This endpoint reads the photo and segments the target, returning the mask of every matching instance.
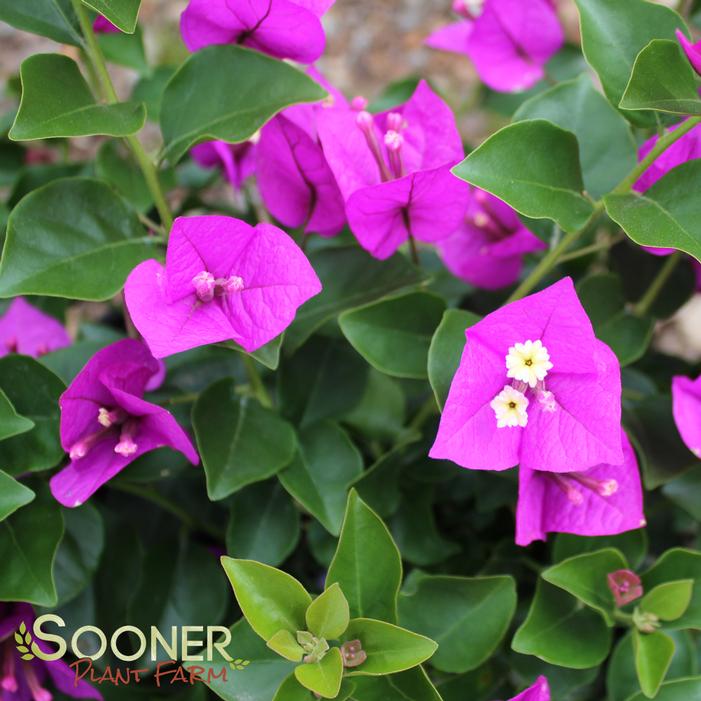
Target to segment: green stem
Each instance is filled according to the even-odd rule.
[[[647,314],[678,264],[682,257],[681,253],[677,251],[673,254],[669,256],[655,278],[650,285],[644,295],[635,306],[633,311],[636,316],[641,317]]]
[[[71,0],[74,9],[79,21],[86,44],[86,51],[92,70],[96,74],[107,102],[111,104],[119,103],[119,99],[106,66],[105,60],[91,24],[87,11],[81,0]],[[163,193],[156,168],[154,164],[135,135],[124,137],[143,174],[164,227],[168,232],[172,225],[173,218]]]
[[[604,250],[608,249],[625,238],[625,236],[621,235],[580,248],[567,254],[560,256],[559,263],[567,262],[573,260]]]
[[[428,419],[439,412],[439,411],[435,396],[432,391],[430,395],[419,409],[407,427],[411,431],[419,431]]]
[[[182,522],[184,526],[190,530],[205,533],[220,541],[224,540],[220,530],[212,525],[196,521],[187,511],[152,488],[146,486],[123,482],[111,482],[109,485],[112,489],[133,495],[148,501],[158,506],[172,515]]]
[[[629,614],[624,613],[617,609],[613,611],[613,617],[615,621],[624,624],[628,626],[633,626],[633,616]]]
[[[245,369],[249,379],[250,384],[254,394],[258,399],[262,406],[268,408],[272,408],[273,404],[272,400],[266,388],[258,371],[255,360],[249,354],[242,354]]]

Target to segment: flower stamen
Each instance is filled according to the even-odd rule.
[[[2,677],[0,680],[0,689],[11,694],[18,692],[18,685],[15,673],[15,653],[13,649],[12,644],[8,642],[4,650],[2,666]]]
[[[373,116],[365,110],[358,112],[356,119],[356,123],[363,133],[365,137],[367,144],[379,168],[382,180],[385,182],[394,179],[384,159],[377,136]]]
[[[32,696],[33,701],[52,701],[53,695],[46,689],[42,687],[30,662],[24,662],[24,676]]]
[[[134,440],[134,436],[138,427],[138,421],[132,418],[125,422],[122,428],[119,441],[114,448],[114,452],[126,458],[134,454],[138,449],[138,445]]]

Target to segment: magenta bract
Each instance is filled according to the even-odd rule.
[[[426,43],[433,48],[464,54],[468,56],[474,64],[480,79],[493,90],[501,92],[520,92],[528,89],[544,78],[544,65],[564,44],[564,33],[552,3],[548,0],[486,0],[481,14],[475,20],[467,19],[440,29],[429,37]]]
[[[613,595],[617,607],[621,607],[626,605],[639,598],[643,595],[643,589],[641,580],[639,576],[630,570],[624,569],[607,574],[607,583]]]
[[[12,353],[18,353],[31,356],[36,358],[47,353],[71,345],[71,340],[64,328],[58,321],[37,309],[22,298],[18,297],[14,299],[6,311],[0,318],[0,357]]]
[[[239,191],[245,182],[255,171],[255,146],[251,141],[238,144],[229,144],[225,142],[216,140],[202,143],[197,145],[191,149],[191,157],[201,166],[207,168],[213,168],[217,167],[222,169],[235,192]]]
[[[624,462],[619,465],[604,464],[583,470],[564,473],[545,472],[521,467],[519,475],[519,495],[516,519],[516,544],[524,546],[535,540],[545,540],[547,533],[557,532],[588,536],[612,535],[644,527],[642,488],[636,456],[625,433],[621,431],[624,456]]]
[[[305,255],[288,235],[273,225],[261,223],[254,227],[240,220],[223,216],[179,217],[174,223],[169,240],[165,266],[155,260],[144,261],[133,270],[126,281],[125,298],[131,318],[155,357],[159,358],[199,346],[231,340],[251,353],[281,334],[294,319],[298,307],[321,291],[321,284]]]
[[[188,49],[195,51],[212,44],[242,44],[277,58],[294,60],[303,63],[312,63],[320,57],[325,48],[325,34],[319,18],[333,4],[333,0],[247,0],[243,2],[236,0],[191,0],[181,17],[181,34]]]
[[[515,697],[513,697],[510,701],[551,701],[550,691],[547,679],[544,676],[540,676],[533,685]]]
[[[701,375],[695,380],[682,376],[675,376],[672,381],[673,414],[675,422],[683,441],[696,457],[701,459]]]
[[[519,464],[526,469],[568,473],[574,464],[581,471],[601,464],[620,465],[624,459],[620,433],[621,399],[620,370],[618,360],[608,346],[596,339],[590,322],[577,296],[571,278],[565,278],[543,291],[507,305],[492,313],[466,331],[467,342],[441,418],[438,434],[430,453],[433,458],[450,460],[469,469],[503,470]]]
[[[97,352],[79,373],[59,400],[61,411],[61,443],[71,459],[71,463],[52,478],[50,483],[53,496],[66,507],[76,507],[82,504],[98,489],[144,453],[162,447],[169,447],[182,453],[193,464],[199,463],[199,457],[189,437],[167,410],[141,399],[146,388],[161,371],[161,366],[142,342],[125,338]]]
[[[695,43],[690,42],[685,35],[680,29],[676,29],[676,34],[677,38],[681,45],[690,63],[698,75],[701,75],[701,42]]]
[[[464,220],[458,230],[449,237],[438,242],[437,247],[444,264],[457,277],[479,288],[494,290],[510,285],[518,280],[523,266],[524,254],[546,249],[547,245],[525,227],[514,210],[505,203],[492,195],[476,188],[471,188],[468,208]]]
[[[93,31],[97,33],[120,33],[121,30],[117,27],[110,21],[102,15],[98,15],[95,19],[93,23]]]

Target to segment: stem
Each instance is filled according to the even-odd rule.
[[[219,529],[209,524],[198,522],[184,509],[152,488],[135,484],[120,482],[111,482],[109,485],[112,489],[136,496],[153,503],[174,516],[178,519],[190,530],[205,533],[220,541],[223,540],[222,534]]]
[[[242,354],[245,369],[252,389],[262,406],[268,408],[272,408],[273,404],[272,400],[261,378],[256,366],[256,362],[249,354]]]
[[[622,235],[580,248],[567,254],[560,256],[559,263],[567,262],[573,260],[604,250],[608,249],[626,238]]]
[[[673,131],[669,132],[664,136],[658,139],[657,143],[647,156],[645,157],[613,191],[614,194],[622,194],[627,193],[638,179],[648,168],[662,153],[696,126],[701,123],[701,116],[688,119],[682,123]]]
[[[86,44],[86,50],[92,70],[96,74],[107,102],[111,104],[119,103],[119,99],[106,66],[105,60],[98,42],[94,33],[85,7],[80,0],[71,0],[75,12],[78,18]],[[143,174],[164,227],[168,232],[172,226],[173,218],[161,187],[156,168],[136,136],[132,135],[125,138]]]
[[[417,248],[415,240],[412,234],[409,237],[409,244],[411,255],[412,262],[417,266],[420,266],[420,262]]]
[[[643,296],[635,306],[633,312],[636,316],[641,317],[647,314],[681,259],[683,255],[678,251],[669,256],[653,281]]]
[[[620,623],[622,623],[628,626],[633,626],[633,616],[625,613],[618,610],[614,610],[613,613],[614,620]]]

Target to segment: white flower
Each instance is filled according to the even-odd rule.
[[[506,358],[507,377],[527,383],[531,388],[535,388],[538,382],[544,380],[553,365],[550,361],[549,353],[540,340],[533,341],[528,340],[524,343],[517,343],[509,349]]]
[[[490,403],[490,407],[494,410],[498,428],[509,427],[526,427],[528,418],[527,409],[529,401],[525,395],[508,384]]]

